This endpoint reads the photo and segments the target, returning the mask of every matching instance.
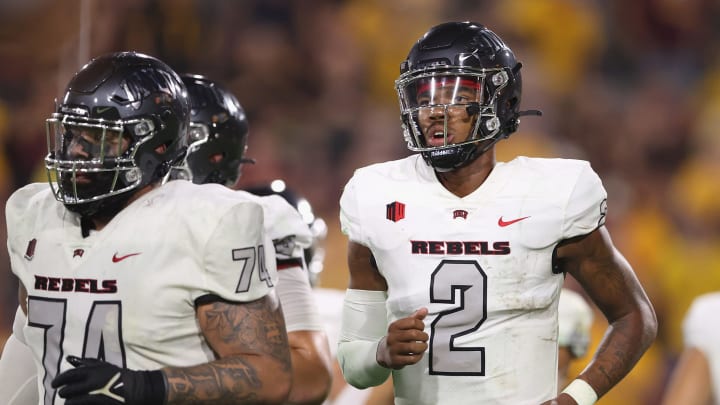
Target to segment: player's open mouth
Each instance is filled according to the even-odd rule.
[[[75,177],[75,182],[78,184],[88,184],[92,182],[91,178],[88,174],[80,173],[76,173],[74,179]]]
[[[445,146],[445,138],[446,140],[445,134],[443,130],[433,130],[430,134],[426,139],[428,146],[438,147],[436,146]],[[452,143],[453,135],[448,133],[447,136],[447,143],[448,145]]]

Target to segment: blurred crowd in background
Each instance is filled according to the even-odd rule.
[[[249,155],[258,163],[245,166],[240,184],[250,186],[281,178],[306,197],[329,225],[326,261],[320,284],[326,287],[346,288],[345,237],[339,232],[338,201],[342,187],[356,167],[406,156],[394,86],[401,62],[414,42],[432,25],[449,20],[481,22],[499,34],[523,63],[523,109],[541,109],[543,117],[524,117],[518,132],[498,146],[498,160],[506,161],[518,155],[588,159],[601,177],[609,193],[608,227],[644,285],[656,309],[660,324],[659,338],[632,373],[599,403],[604,404],[657,404],[682,346],[681,321],[692,299],[699,294],[720,289],[720,81],[720,2],[713,0],[273,0],[1,0],[0,5],[0,201],[29,181],[47,181],[42,160],[47,152],[44,123],[73,73],[94,56],[121,50],[137,50],[160,58],[180,73],[201,73],[223,83],[237,95],[250,120]],[[0,344],[9,333],[17,301],[17,285],[10,272],[6,251],[0,249]],[[598,345],[604,317],[597,313],[593,344]],[[4,220],[0,236],[5,237]]]

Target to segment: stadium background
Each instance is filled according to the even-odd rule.
[[[609,229],[643,282],[655,306],[660,324],[659,337],[637,367],[599,404],[657,404],[682,345],[681,319],[695,295],[720,289],[720,122],[720,3],[712,0],[393,0],[120,0],[1,0],[0,5],[0,201],[26,182],[46,179],[41,163],[46,151],[44,123],[71,75],[92,57],[112,51],[135,50],[157,56],[181,72],[203,73],[224,83],[237,94],[250,119],[249,155],[260,163],[245,167],[242,184],[247,186],[280,178],[303,193],[329,225],[326,263],[322,286],[345,288],[345,239],[338,230],[338,201],[342,187],[357,166],[407,156],[399,127],[398,107],[393,85],[400,64],[413,42],[432,25],[447,20],[474,20],[500,33],[525,66],[523,107],[543,109],[544,117],[524,119],[519,132],[497,146],[499,161],[518,155],[551,156],[589,159],[609,190]],[[0,250],[0,344],[10,332],[17,285],[10,274],[6,251]],[[597,345],[606,326],[599,312],[593,327],[593,346]],[[3,220],[0,237],[6,237]]]

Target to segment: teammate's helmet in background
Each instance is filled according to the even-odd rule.
[[[242,164],[254,161],[243,158],[247,148],[248,130],[248,122],[243,109],[235,96],[216,82],[199,75],[182,75],[182,79],[187,87],[190,96],[191,112],[189,135],[189,145],[184,170],[180,167],[177,177],[184,177],[197,184],[216,183],[232,187],[240,177]]]
[[[520,64],[510,48],[493,32],[480,24],[469,22],[450,22],[435,26],[422,36],[411,49],[406,60],[402,62],[400,70],[401,74],[395,84],[399,99],[404,136],[410,150],[421,153],[426,162],[439,171],[453,170],[474,160],[490,146],[480,149],[478,143],[485,141],[495,142],[510,135],[517,130],[520,115],[521,85]],[[469,83],[478,90],[480,97],[478,102],[426,103],[418,100],[418,93],[441,82]],[[439,108],[445,111],[444,144],[439,146],[428,146],[418,124],[419,111],[425,108]],[[471,131],[466,141],[453,144],[448,143],[447,122],[448,108],[464,107],[468,115],[476,115]]]
[[[311,205],[308,200],[302,197],[286,186],[285,182],[281,180],[274,180],[270,184],[248,187],[243,190],[259,196],[277,195],[281,196],[300,213],[303,220],[309,227],[313,238],[311,246],[304,250],[304,257],[308,269],[310,282],[312,286],[317,286],[319,282],[319,278],[324,266],[325,251],[324,244],[327,234],[327,225],[323,219],[315,216]]]
[[[185,87],[177,74],[163,62],[151,56],[133,52],[119,52],[95,58],[78,71],[69,83],[55,113],[46,122],[47,138],[49,152],[45,159],[49,180],[57,200],[62,202],[68,209],[84,215],[107,214],[117,210],[131,197],[132,191],[161,179],[172,165],[184,158],[189,114],[189,105]]]

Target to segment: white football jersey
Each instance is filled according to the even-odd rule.
[[[189,366],[207,362],[215,358],[200,332],[195,313],[196,299],[212,295],[236,302],[254,301],[268,294],[278,280],[272,242],[264,235],[262,207],[240,194],[219,185],[196,185],[183,181],[173,181],[146,193],[116,215],[106,228],[82,238],[79,218],[55,200],[47,184],[31,184],[15,192],[7,202],[8,244],[12,269],[28,292],[28,321],[23,330],[25,341],[31,349],[39,371],[38,388],[41,393],[41,404],[64,404],[49,384],[57,374],[71,367],[65,360],[66,355],[98,358],[132,369],[156,369],[166,366]]]
[[[683,323],[683,331],[685,347],[694,347],[701,351],[705,356],[710,367],[711,381],[711,389],[715,403],[720,405],[720,322],[717,322],[720,318],[720,293],[709,293],[698,297],[694,300],[687,314]]]
[[[305,263],[304,250],[312,245],[312,233],[300,214],[289,202],[279,195],[258,196],[241,190],[236,192],[243,194],[247,198],[257,202],[263,207],[264,222],[266,236],[273,241],[276,256],[279,279],[276,290],[282,306],[287,332],[312,330],[319,331],[323,330],[323,324],[318,313]]]
[[[18,306],[13,325],[13,333],[7,340],[0,355],[0,404],[7,405],[29,405],[38,403],[38,396],[36,380],[37,372],[32,353],[25,343],[21,330],[26,323],[22,310]]]
[[[390,322],[408,316],[421,307],[428,307],[429,314],[424,321],[430,338],[428,350],[419,363],[393,372],[397,405],[401,405],[481,403],[486,404],[539,404],[557,394],[557,304],[563,276],[552,271],[553,251],[560,241],[591,232],[603,224],[606,210],[606,193],[599,178],[587,162],[559,159],[518,158],[508,163],[498,163],[483,184],[467,197],[459,198],[445,189],[419,154],[407,158],[358,169],[346,186],[341,201],[341,226],[350,239],[370,248],[388,287],[387,311]]]

